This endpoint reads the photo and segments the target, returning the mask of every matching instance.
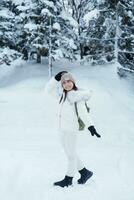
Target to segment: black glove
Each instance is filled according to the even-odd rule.
[[[55,79],[58,81],[62,80],[61,79],[61,76],[65,73],[67,73],[67,71],[63,71],[59,72],[59,73],[55,75]]]
[[[93,137],[95,134],[97,137],[101,137],[102,136],[98,134],[94,126],[90,126],[89,128],[88,126],[88,129]]]

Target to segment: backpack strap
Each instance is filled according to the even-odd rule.
[[[75,109],[77,117],[78,119],[79,117],[77,105],[77,102],[75,102],[74,105],[75,105]]]
[[[79,117],[77,105],[77,102],[73,103],[75,104],[75,109],[77,117]],[[85,106],[87,110],[88,114],[90,112],[90,108],[88,106],[86,102],[85,101]]]
[[[75,102],[74,105],[75,105],[75,109],[78,121],[79,127],[80,132],[81,131],[84,130],[85,126],[85,125],[81,118],[80,118],[78,113],[77,102]]]
[[[85,105],[88,113],[90,112],[90,108],[88,106],[86,102],[85,101]]]

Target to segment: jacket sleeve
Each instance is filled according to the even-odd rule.
[[[58,98],[60,95],[59,82],[54,79],[56,78],[52,77],[46,84],[45,87],[45,91],[46,93],[51,95],[53,97]]]
[[[70,91],[68,95],[68,99],[71,104],[75,103],[73,102],[87,101],[91,98],[93,91],[91,90],[81,90],[73,91],[74,90]]]

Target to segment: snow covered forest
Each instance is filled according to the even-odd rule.
[[[43,56],[48,57],[51,65],[53,60],[64,58],[71,60],[80,60],[83,62],[88,62],[91,64],[97,64],[112,63],[118,61],[122,67],[130,71],[134,71],[134,0],[58,0],[60,1],[52,0],[0,0],[0,64],[10,65],[15,60],[19,58],[26,60],[34,60],[40,63]]]

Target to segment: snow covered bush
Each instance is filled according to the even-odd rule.
[[[1,47],[0,50],[0,65],[4,64],[9,65],[15,60],[20,57],[21,57],[21,54],[16,51],[11,49],[7,47],[7,48],[2,49]]]

